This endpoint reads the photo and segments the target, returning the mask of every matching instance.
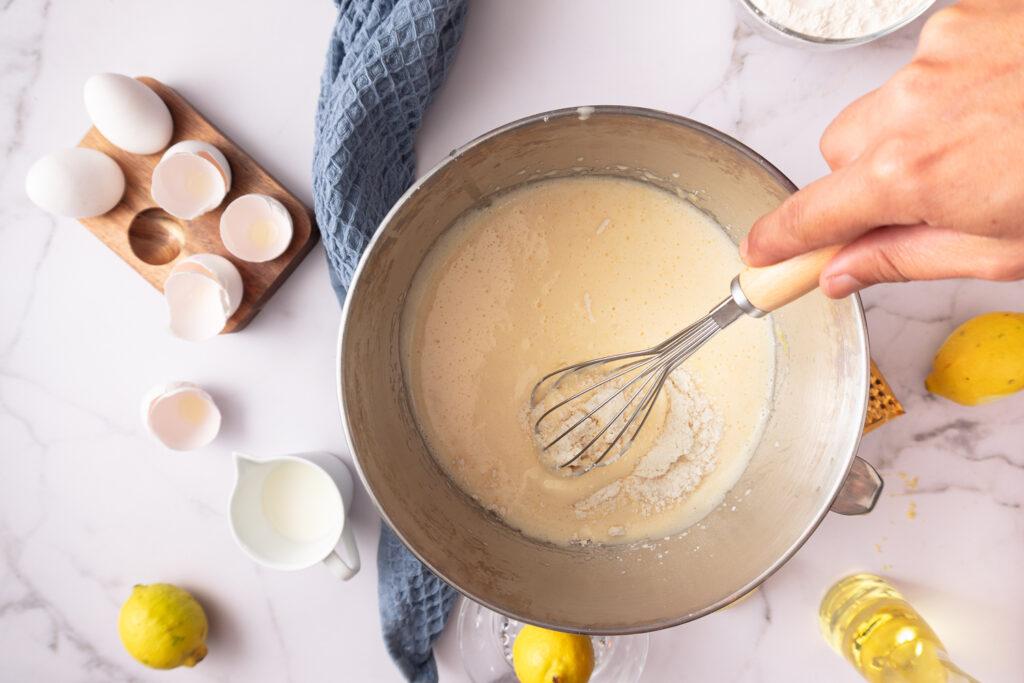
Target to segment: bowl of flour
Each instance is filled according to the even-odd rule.
[[[935,0],[737,0],[747,11],[747,15],[762,34],[786,44],[835,49],[863,44],[891,34],[915,20],[934,4]]]

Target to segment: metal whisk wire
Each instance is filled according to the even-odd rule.
[[[744,310],[730,297],[718,305],[706,316],[655,346],[639,351],[616,354],[566,366],[546,375],[535,385],[531,394],[531,407],[537,407],[538,392],[547,381],[554,380],[545,394],[555,390],[569,377],[587,371],[595,372],[603,378],[587,386],[545,410],[534,424],[535,434],[540,438],[542,422],[563,408],[597,391],[610,383],[634,373],[624,384],[606,397],[598,395],[598,403],[542,447],[545,452],[591,420],[597,421],[596,415],[610,403],[639,383],[612,418],[605,423],[572,457],[556,467],[561,470],[573,466],[626,414],[631,405],[639,399],[623,425],[594,460],[581,469],[574,470],[571,476],[579,476],[603,464],[614,447],[621,442],[631,426],[635,425],[631,435],[621,446],[617,459],[631,446],[650,415],[657,399],[671,372],[697,351],[720,330],[737,318]],[[622,365],[613,365],[622,361],[629,361]]]
[[[597,412],[642,380],[609,422],[601,427],[592,438],[583,437],[588,442],[565,462],[559,463],[557,469],[571,467],[618,422],[639,397],[639,402],[599,456],[583,467],[571,469],[571,475],[578,476],[606,463],[605,458],[643,414],[619,455],[629,448],[648,419],[655,402],[670,374],[717,333],[743,315],[758,318],[816,289],[823,267],[842,249],[844,245],[830,245],[763,268],[746,268],[731,281],[729,296],[698,321],[655,346],[645,350],[613,355],[567,366],[546,375],[535,385],[531,394],[531,407],[536,409],[539,389],[547,382],[557,377],[549,389],[554,390],[567,378],[583,371],[592,369],[605,377],[546,410],[534,423],[535,436],[541,438],[541,422],[569,405],[569,415],[576,413],[572,403],[633,372],[637,373],[607,397],[598,395],[598,406],[591,408],[584,402],[584,414],[542,448],[546,451],[589,421],[596,421]],[[624,365],[606,367],[626,360]]]

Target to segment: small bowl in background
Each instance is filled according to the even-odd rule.
[[[935,0],[923,0],[905,16],[894,23],[861,36],[838,38],[831,38],[801,33],[782,24],[767,15],[750,0],[737,0],[738,4],[744,8],[744,15],[748,23],[762,35],[776,42],[792,46],[823,50],[831,50],[847,48],[868,43],[891,34],[910,24],[935,4]]]

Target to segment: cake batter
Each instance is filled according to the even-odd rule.
[[[645,426],[640,439],[620,460],[574,479],[545,465],[532,426],[529,398],[532,387],[545,373],[571,362],[651,346],[700,317],[727,295],[729,281],[741,267],[735,247],[713,220],[682,199],[648,184],[608,176],[550,180],[528,185],[495,198],[490,206],[464,215],[438,239],[415,275],[402,318],[402,360],[415,418],[436,460],[462,489],[510,525],[535,538],[561,544],[592,541],[624,542],[676,533],[707,515],[739,478],[763,429],[774,375],[771,322],[743,317],[685,363],[659,397],[659,417]]]

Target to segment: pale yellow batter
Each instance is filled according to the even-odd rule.
[[[485,209],[465,215],[436,242],[416,274],[402,319],[402,358],[416,419],[435,457],[460,487],[511,525],[534,537],[562,544],[577,541],[624,542],[676,533],[707,515],[739,478],[762,431],[772,386],[774,352],[770,322],[743,317],[685,363],[688,391],[698,391],[711,426],[716,418],[721,439],[714,442],[714,467],[687,497],[653,509],[622,490],[610,505],[588,505],[629,478],[643,454],[636,445],[616,463],[569,480],[541,464],[533,435],[523,417],[533,385],[544,374],[570,362],[651,346],[697,319],[727,295],[729,282],[741,266],[734,246],[712,220],[681,199],[644,183],[606,177],[549,180],[507,193]]]

